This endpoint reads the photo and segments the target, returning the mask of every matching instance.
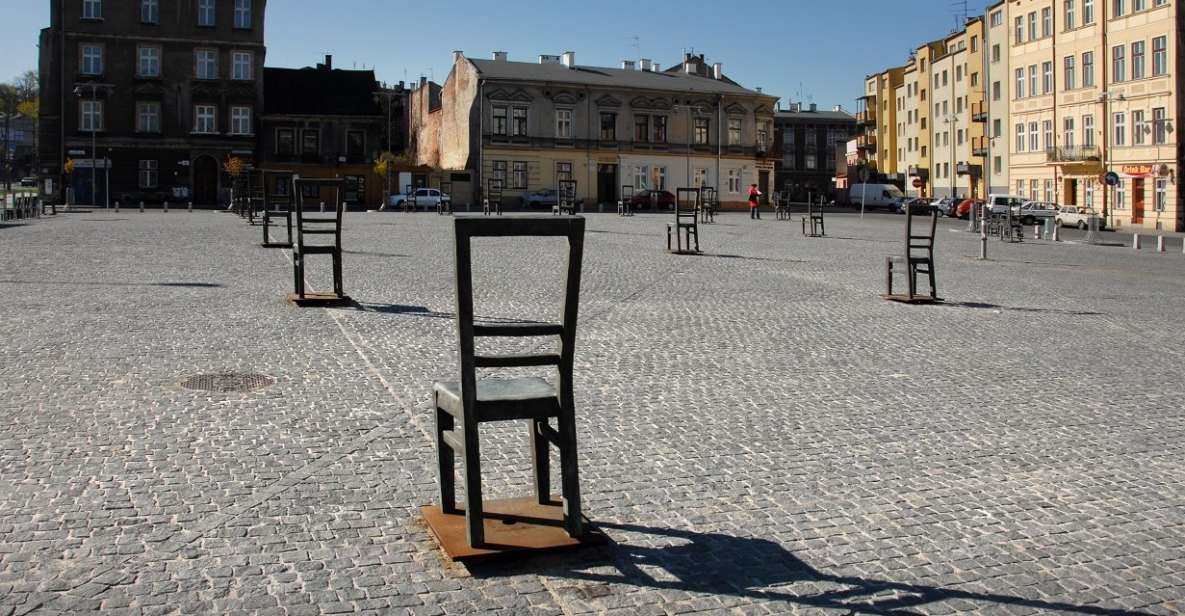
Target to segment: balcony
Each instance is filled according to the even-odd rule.
[[[971,112],[971,118],[973,122],[987,122],[988,118],[988,114],[986,108],[985,103],[981,101],[972,103],[970,108]]]
[[[869,109],[864,111],[858,112],[856,115],[856,122],[858,126],[876,126],[877,122],[876,119],[876,115],[874,110]]]
[[[1050,163],[1063,163],[1086,162],[1090,161],[1097,162],[1101,161],[1100,149],[1096,146],[1076,146],[1074,147],[1061,147],[1051,148],[1046,151],[1046,160]]]
[[[907,168],[907,175],[911,177],[916,177],[924,179],[922,180],[928,179],[929,175],[928,168],[917,166],[912,165]]]
[[[875,151],[877,146],[877,142],[875,134],[865,133],[867,134],[858,135],[856,138],[858,148],[862,149]]]
[[[956,175],[961,176],[982,177],[982,165],[969,164],[965,162],[959,162],[956,166]]]
[[[977,136],[972,139],[972,155],[978,157],[986,157],[988,154],[989,139],[984,136]]]

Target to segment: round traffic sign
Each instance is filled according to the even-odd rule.
[[[866,183],[869,178],[869,171],[868,167],[862,166],[858,168],[857,174],[858,178],[861,183]]]
[[[1119,176],[1116,172],[1110,171],[1104,175],[1104,183],[1109,186],[1115,186],[1119,184]]]
[[[915,188],[920,188],[924,185],[924,181],[920,178],[915,178],[912,182],[912,186]]]

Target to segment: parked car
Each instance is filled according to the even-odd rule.
[[[848,191],[848,199],[850,204],[859,207],[862,203],[866,209],[881,208],[894,209],[899,200],[906,199],[899,188],[894,185],[881,183],[875,184],[864,184],[859,183],[851,185]]]
[[[451,197],[443,193],[437,189],[429,188],[419,188],[414,191],[415,204],[422,210],[434,209],[439,205],[441,201],[451,202]],[[405,203],[410,199],[408,193],[391,194],[388,200],[388,204],[397,208],[403,207]]]
[[[991,214],[999,214],[1006,215],[1010,207],[1014,216],[1019,215],[1020,206],[1027,202],[1027,199],[1015,195],[1003,194],[989,194],[987,202]]]
[[[543,189],[528,193],[523,198],[524,205],[529,208],[535,208],[539,207],[546,208],[554,206],[558,203],[558,194],[556,190],[552,189]]]
[[[1056,224],[1060,226],[1067,226],[1076,227],[1082,230],[1086,230],[1090,225],[1090,219],[1093,218],[1097,220],[1097,229],[1103,229],[1105,225],[1104,220],[1095,210],[1076,206],[1063,206],[1057,212],[1055,220]]]
[[[1030,201],[1020,207],[1019,213],[1022,225],[1031,225],[1044,222],[1044,220],[1055,217],[1060,209],[1056,204],[1044,202]]]
[[[631,199],[630,203],[632,209],[649,209],[652,205],[652,194],[656,195],[657,201],[658,209],[670,209],[674,207],[676,198],[673,193],[666,191],[656,191],[647,189],[635,193]]]
[[[37,187],[37,178],[29,176],[31,177],[25,177],[20,180],[20,187]]]
[[[935,199],[929,204],[942,216],[947,216],[952,217],[955,215],[954,211],[960,201],[950,197],[945,197],[943,198]]]
[[[912,207],[915,215],[922,214],[927,215],[934,211],[934,207],[928,199],[922,198],[913,198],[897,204],[895,211],[899,214],[905,214],[907,208]]]
[[[956,216],[961,219],[966,219],[970,217],[975,210],[975,206],[985,203],[981,200],[968,198],[959,203],[959,204],[956,208]]]

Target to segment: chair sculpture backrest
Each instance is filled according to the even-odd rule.
[[[341,194],[344,187],[344,180],[340,178],[303,178],[295,173],[292,177],[295,204],[294,208],[297,249],[303,253],[305,235],[333,235],[333,246],[341,247],[341,229],[345,203],[341,199]],[[305,187],[316,188],[317,199],[319,203],[322,190],[328,189],[333,193],[334,212],[333,216],[306,216],[304,211],[305,207]]]
[[[622,185],[621,190],[621,199],[627,203],[633,199],[634,193],[634,187],[631,185]]]
[[[677,193],[675,203],[675,210],[676,222],[680,224],[694,224],[701,204],[701,190],[698,188],[682,188],[677,188]]]
[[[921,206],[907,205],[905,233],[906,258],[912,258],[919,257],[932,258],[938,217],[938,213],[932,209],[928,212],[930,219],[928,229],[924,223],[919,234],[914,235],[915,225],[914,218],[921,215],[914,213],[921,210]]]
[[[715,188],[710,186],[700,186],[701,200],[702,207],[715,207],[717,195]]]
[[[561,214],[567,212],[574,214],[575,210],[577,183],[575,180],[560,180],[557,184],[557,204]]]

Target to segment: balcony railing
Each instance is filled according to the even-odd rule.
[[[1072,162],[1101,161],[1100,149],[1096,146],[1076,146],[1072,147],[1059,147],[1051,148],[1046,151],[1046,156],[1047,162]]]
[[[876,126],[876,115],[874,110],[866,110],[856,113],[856,123],[860,126]]]
[[[978,157],[985,157],[988,153],[988,138],[984,136],[977,136],[972,139],[972,155]]]
[[[985,103],[981,101],[971,103],[971,118],[973,122],[986,122],[988,118],[988,114],[985,107]]]
[[[873,134],[864,134],[856,137],[857,147],[864,149],[870,149],[875,150],[877,143],[876,136]]]

